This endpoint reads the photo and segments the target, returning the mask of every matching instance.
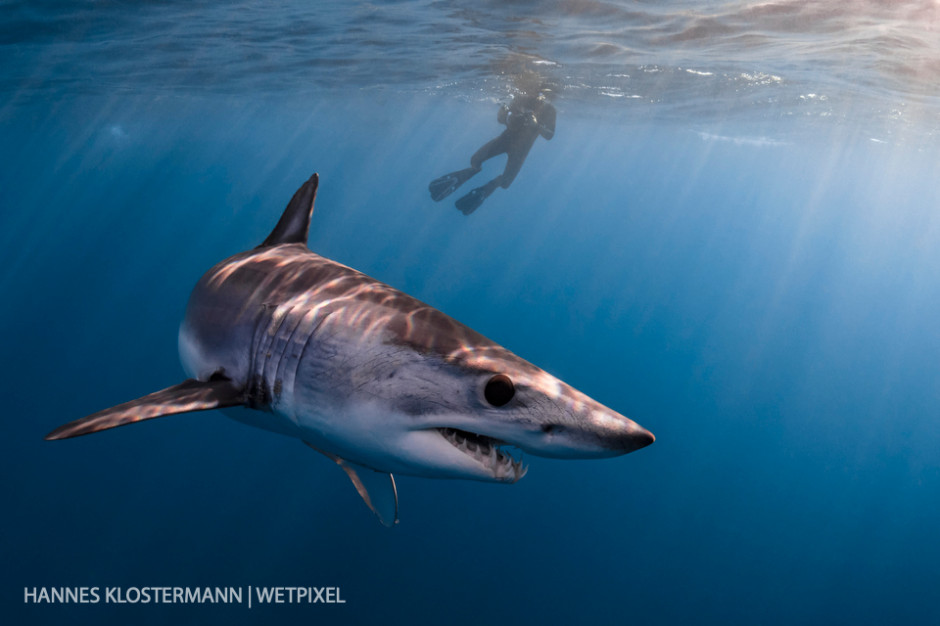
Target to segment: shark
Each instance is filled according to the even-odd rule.
[[[614,457],[643,448],[655,441],[652,433],[442,312],[386,284],[310,250],[307,241],[320,177],[314,173],[295,193],[273,230],[259,246],[221,261],[204,274],[193,289],[178,334],[179,357],[189,378],[178,384],[65,424],[46,435],[47,440],[67,439],[156,418],[219,409],[239,422],[298,439],[343,468],[368,508],[388,527],[400,521],[396,474],[424,477],[514,483],[526,474],[523,455],[573,459]]]

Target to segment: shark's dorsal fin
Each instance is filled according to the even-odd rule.
[[[205,382],[189,379],[182,383],[131,401],[100,411],[88,416],[63,425],[46,435],[45,440],[55,440],[75,437],[150,419],[171,415],[240,405],[244,404],[244,394],[227,380],[214,380]]]
[[[306,243],[318,185],[318,174],[314,173],[295,193],[274,229],[259,247],[265,247],[291,243]]]
[[[384,526],[391,527],[399,523],[399,513],[397,488],[394,477],[391,473],[380,472],[351,462],[321,450],[309,442],[303,442],[311,448],[323,454],[335,462],[346,472],[360,496],[366,504]]]

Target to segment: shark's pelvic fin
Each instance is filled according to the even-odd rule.
[[[259,247],[265,247],[291,243],[307,243],[309,227],[318,185],[318,174],[314,173],[295,193],[274,229]]]
[[[323,451],[308,442],[304,442],[311,448],[323,454],[338,464],[348,475],[357,491],[365,503],[384,526],[391,527],[399,523],[399,512],[397,488],[394,477],[391,473],[380,472],[348,461],[332,454]]]
[[[244,405],[244,393],[227,380],[213,380],[204,382],[189,379],[181,383],[134,400],[100,411],[88,416],[63,425],[46,435],[45,440],[55,440],[75,437],[150,419],[176,414]]]

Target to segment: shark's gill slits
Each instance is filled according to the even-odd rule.
[[[496,439],[453,428],[439,428],[438,430],[446,440],[459,450],[475,459],[490,471],[494,478],[500,479],[510,482],[516,482],[526,474],[527,469],[520,460],[516,460],[499,446],[506,445]]]

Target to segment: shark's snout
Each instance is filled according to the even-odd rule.
[[[652,433],[636,424],[633,423],[634,428],[628,432],[614,440],[618,451],[623,454],[638,450],[651,444],[655,441],[655,437]]]
[[[558,458],[579,459],[603,458],[623,455],[648,446],[655,441],[655,435],[632,422],[630,427],[615,431],[607,430],[560,428],[556,431],[519,445],[526,452],[539,456]]]
[[[539,431],[521,439],[516,442],[522,449],[534,455],[557,458],[584,459],[618,456],[644,448],[656,441],[653,434],[632,420],[593,400],[580,392],[564,385],[565,392],[551,402],[553,409],[546,412],[554,416],[540,422]]]

